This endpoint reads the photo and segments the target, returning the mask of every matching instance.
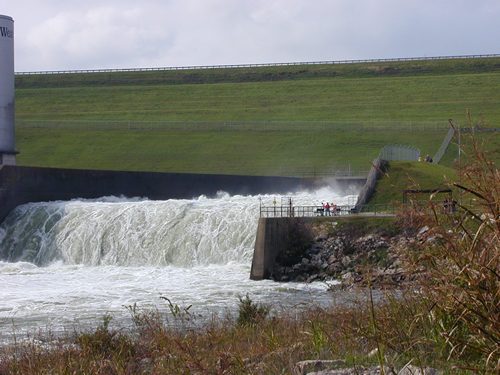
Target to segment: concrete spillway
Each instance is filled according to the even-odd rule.
[[[104,314],[113,314],[113,324],[131,324],[130,316],[124,306],[137,303],[139,308],[150,307],[157,308],[165,313],[166,305],[158,296],[165,296],[181,306],[194,305],[190,312],[210,318],[213,313],[225,313],[236,309],[239,296],[249,295],[255,301],[269,303],[289,309],[314,303],[332,303],[324,283],[303,284],[293,283],[285,285],[266,280],[252,282],[249,277],[260,203],[269,204],[275,199],[280,200],[280,195],[232,195],[221,193],[210,198],[204,196],[188,199],[172,199],[160,201],[117,198],[31,203],[15,208],[0,226],[0,285],[4,286],[0,291],[0,342],[8,339],[14,328],[29,332],[45,326],[56,332],[96,326]],[[353,197],[341,197],[334,191],[327,188],[290,194],[297,204],[310,205],[326,199],[340,201]]]
[[[339,192],[347,194],[357,193],[366,180],[362,178],[357,178],[337,180],[333,179],[308,179],[287,177],[221,175],[170,173],[134,172],[84,170],[6,166],[0,166],[0,223],[16,206],[30,202],[65,200],[80,198],[94,199],[105,196],[143,197],[156,200],[177,199],[188,199],[202,195],[213,197],[221,190],[232,195],[280,194],[302,190],[313,190],[323,186],[328,186]]]

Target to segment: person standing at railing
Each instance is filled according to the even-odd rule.
[[[321,204],[321,208],[317,208],[316,212],[317,211],[318,214],[319,212],[320,216],[324,216],[325,207],[325,203],[323,201]]]
[[[325,216],[329,216],[331,215],[330,210],[330,206],[328,202],[326,202],[324,206]]]

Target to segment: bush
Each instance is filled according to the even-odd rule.
[[[239,297],[239,309],[237,321],[237,324],[241,326],[255,325],[265,320],[269,313],[269,307],[261,304],[255,303],[251,300],[247,294],[245,298]]]
[[[431,311],[442,336],[446,339],[448,347],[448,355],[474,365],[473,371],[492,372],[500,370],[500,175],[499,171],[480,149],[472,136],[472,147],[475,155],[470,164],[461,168],[460,181],[452,184],[461,191],[457,204],[458,210],[452,214],[443,214],[442,204],[431,201],[428,209],[411,213],[412,217],[418,219],[419,226],[426,229],[421,231],[418,246],[407,253],[411,266],[423,273],[421,286],[424,298],[433,306]]]

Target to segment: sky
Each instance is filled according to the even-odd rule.
[[[480,54],[500,54],[500,0],[85,0],[1,0],[0,14],[11,16],[15,22],[15,71],[28,71],[188,66],[336,60]]]

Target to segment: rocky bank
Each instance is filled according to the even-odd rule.
[[[288,250],[279,255],[272,273],[272,278],[277,281],[291,281],[304,282],[337,280],[341,282],[340,287],[350,287],[357,284],[364,285],[370,284],[375,287],[398,286],[413,280],[413,276],[403,268],[401,260],[401,249],[411,245],[415,240],[415,234],[405,232],[397,227],[393,218],[389,219],[379,220],[368,219],[352,220],[319,220],[300,229],[302,241],[302,246],[290,246]]]

